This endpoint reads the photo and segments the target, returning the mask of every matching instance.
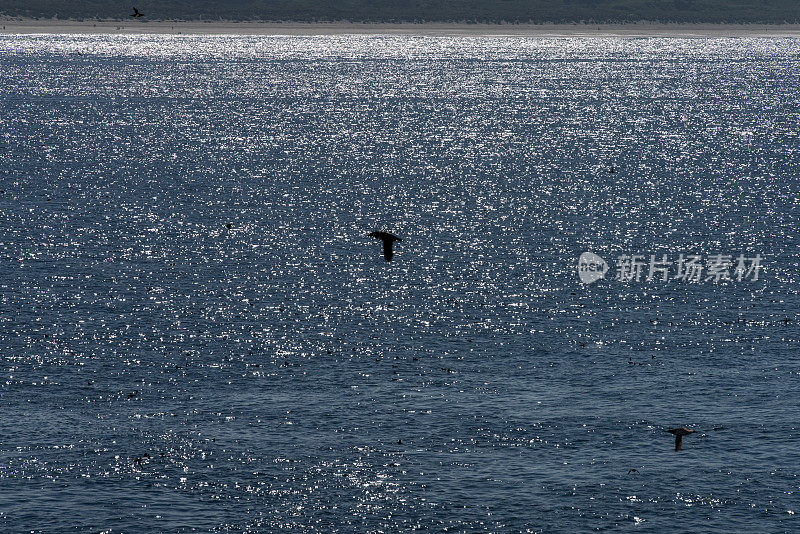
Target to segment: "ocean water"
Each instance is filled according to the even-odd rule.
[[[800,527],[800,327],[800,180],[800,41],[789,39],[669,39],[367,36],[273,37],[2,35],[0,39],[0,526],[2,532],[395,532],[399,531],[578,532],[597,530],[740,532],[796,532]],[[605,277],[588,286],[578,277],[578,257],[590,250],[610,266]],[[372,230],[388,230],[404,238],[387,264]],[[680,257],[700,256],[701,279],[677,278]],[[691,426],[682,451],[674,453],[672,426]],[[624,256],[634,256],[642,271],[626,281]],[[718,281],[710,274],[718,254],[731,257]],[[670,269],[648,280],[650,256]],[[749,269],[759,257],[760,270],[736,271],[740,254]]]

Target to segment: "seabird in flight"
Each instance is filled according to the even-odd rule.
[[[682,442],[683,436],[688,434],[695,433],[695,430],[687,428],[676,428],[668,429],[667,432],[675,435],[675,452],[680,451],[682,447]]]
[[[374,231],[367,234],[371,237],[383,240],[383,247],[384,257],[387,262],[392,260],[393,255],[393,251],[392,249],[394,241],[402,242],[402,239],[394,235],[387,232],[378,231]]]
[[[137,8],[133,7],[133,9],[134,13],[129,16],[136,18],[145,16],[143,15],[145,14],[140,13]]]

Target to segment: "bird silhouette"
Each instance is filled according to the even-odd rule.
[[[138,9],[135,7],[133,7],[133,9],[134,13],[129,16],[136,18],[141,17],[145,16],[143,15],[145,14],[140,13]]]
[[[687,428],[682,427],[680,428],[676,428],[668,429],[667,432],[675,435],[675,452],[682,450],[682,444],[683,436],[688,434],[695,433],[695,430]]]
[[[394,241],[402,242],[402,239],[394,235],[387,232],[377,231],[373,231],[368,234],[368,236],[383,240],[383,247],[384,257],[387,262],[391,260],[394,254],[392,249]]]

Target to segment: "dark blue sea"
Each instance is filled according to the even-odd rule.
[[[0,531],[12,533],[355,532],[586,532],[591,531],[798,532],[800,503],[800,40],[730,39],[362,36],[153,36],[1,35],[0,40]],[[384,261],[375,229],[398,235],[393,261]],[[670,427],[694,429],[675,453]],[[587,251],[602,259],[579,271],[579,258]],[[586,269],[599,269],[604,276],[584,284]]]

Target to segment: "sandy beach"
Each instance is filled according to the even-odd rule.
[[[0,18],[0,34],[148,34],[293,35],[372,34],[451,35],[577,36],[647,37],[652,36],[706,38],[734,36],[751,37],[800,37],[800,24],[769,25],[763,24],[738,25],[734,24],[668,24],[645,22],[622,24],[506,24],[412,23],[402,24],[333,22],[329,23],[192,21],[159,21],[137,20],[107,21],[80,21],[44,19]]]

